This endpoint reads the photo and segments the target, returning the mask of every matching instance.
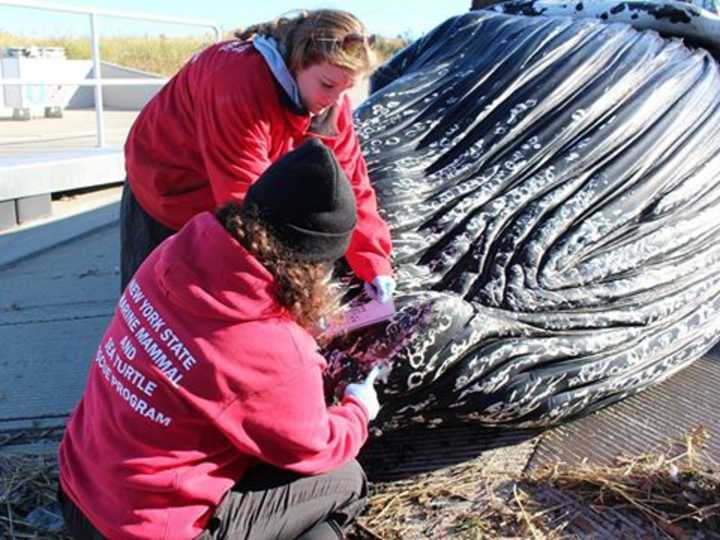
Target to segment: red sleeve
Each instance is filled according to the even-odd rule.
[[[320,474],[334,469],[355,458],[368,437],[367,412],[358,401],[347,397],[340,406],[327,407],[324,395],[321,367],[325,363],[320,356],[316,359],[310,358],[291,378],[233,402],[216,419],[218,426],[241,451],[264,462],[302,474]]]
[[[390,257],[392,246],[390,233],[387,225],[378,213],[376,197],[369,180],[366,162],[362,155],[358,139],[353,126],[349,101],[346,97],[338,121],[339,135],[333,147],[336,157],[351,182],[357,202],[358,223],[346,255],[346,259],[357,276],[368,282],[380,275],[393,275]]]
[[[267,94],[272,88],[272,81],[266,81],[265,74],[247,74],[247,53],[230,52],[218,57],[211,73],[204,75],[195,96],[199,144],[215,202],[219,205],[230,200],[242,200],[250,186],[269,165],[270,123],[266,108],[272,103],[265,103],[266,107],[260,106],[260,88],[267,83]]]

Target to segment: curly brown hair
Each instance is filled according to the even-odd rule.
[[[327,319],[338,310],[340,296],[337,285],[332,279],[332,261],[320,262],[299,261],[276,237],[269,226],[260,219],[256,212],[243,211],[242,206],[236,203],[229,203],[216,210],[216,217],[226,230],[273,275],[276,283],[275,298],[281,306],[287,309],[296,322],[317,337],[320,332],[320,323],[323,318]]]

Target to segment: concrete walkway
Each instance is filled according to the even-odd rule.
[[[30,155],[41,156],[46,153],[61,150],[80,150],[92,147],[96,144],[96,115],[94,110],[66,110],[62,119],[34,118],[28,121],[16,121],[6,116],[0,116],[0,157],[15,157],[19,155]],[[139,113],[135,111],[109,111],[104,112],[105,133],[107,145],[122,145],[132,124]]]
[[[34,451],[48,445],[53,450],[67,416],[81,395],[90,360],[112,311],[119,292],[119,236],[117,221],[119,191],[116,187],[113,203],[30,228],[0,235],[0,253],[25,256],[19,260],[0,268],[0,405],[0,441],[7,448],[25,448],[28,443]],[[23,247],[48,248],[53,239],[67,240],[42,251],[31,249],[29,254],[22,254]]]

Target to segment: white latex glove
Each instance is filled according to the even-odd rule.
[[[393,277],[381,275],[374,278],[371,283],[365,283],[364,288],[365,292],[371,299],[376,300],[382,303],[387,303],[391,301],[396,287],[396,283]]]
[[[380,371],[378,367],[374,367],[363,382],[350,384],[345,389],[344,395],[353,397],[360,401],[365,407],[368,413],[369,420],[374,420],[380,410],[380,406],[376,392],[374,388],[374,383]]]

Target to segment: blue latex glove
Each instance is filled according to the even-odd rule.
[[[396,288],[396,281],[390,276],[385,276],[381,275],[374,278],[371,283],[365,283],[364,288],[365,292],[371,299],[376,300],[382,303],[387,303],[391,301],[393,297],[393,294]]]
[[[374,388],[374,383],[379,373],[379,367],[374,367],[363,382],[350,384],[345,388],[344,396],[351,396],[360,401],[365,407],[368,413],[369,420],[374,420],[380,410],[380,406],[376,392]]]

